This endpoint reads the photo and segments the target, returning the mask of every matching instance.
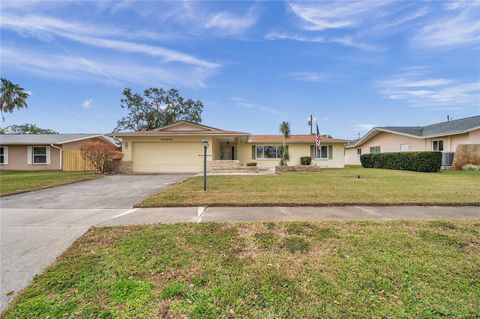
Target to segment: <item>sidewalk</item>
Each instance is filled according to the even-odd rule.
[[[440,206],[340,206],[338,207],[213,207],[207,208],[197,207],[146,208],[133,209],[126,214],[106,221],[96,226],[112,226],[142,224],[188,222],[248,222],[271,221],[318,221],[337,220],[341,221],[356,220],[424,220],[447,219],[465,219],[480,218],[480,206],[454,206],[450,207]]]

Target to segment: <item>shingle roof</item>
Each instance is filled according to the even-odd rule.
[[[377,128],[416,136],[421,137],[435,136],[442,135],[447,135],[465,132],[470,130],[476,128],[480,127],[480,116],[474,116],[466,118],[438,123],[433,124],[421,127],[422,126],[413,126],[395,127],[391,126],[379,127]]]
[[[63,144],[72,141],[86,139],[90,138],[99,137],[106,138],[101,134],[8,134],[4,135],[0,135],[0,144],[7,145],[30,145]]]
[[[283,143],[283,135],[250,135],[247,141],[249,143]],[[292,135],[286,139],[286,143],[290,144],[295,143],[315,143],[316,139],[315,135]],[[347,140],[337,139],[325,137],[321,136],[321,141],[327,143],[347,143]]]
[[[127,132],[110,133],[109,136],[119,136],[117,137],[126,136],[170,136],[181,135],[179,136],[186,135],[248,135],[249,133],[230,131],[221,130],[217,129],[213,130],[203,130],[197,129],[199,130],[186,130],[164,131],[147,131]]]

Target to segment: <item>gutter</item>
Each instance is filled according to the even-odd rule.
[[[60,171],[63,171],[63,148],[61,147],[53,145],[55,144],[50,144],[50,146],[59,150],[60,158],[60,163],[59,167]]]

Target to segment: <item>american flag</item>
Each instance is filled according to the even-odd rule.
[[[316,124],[316,146],[319,151],[321,147],[321,137],[319,131],[318,124]]]

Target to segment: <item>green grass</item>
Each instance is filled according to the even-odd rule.
[[[370,205],[414,204],[419,205],[480,205],[480,172],[450,171],[444,171],[437,173],[423,173],[406,171],[379,169],[367,169],[360,167],[349,167],[342,169],[327,169],[314,173],[284,173],[280,175],[264,176],[208,176],[208,192],[203,192],[202,177],[196,177],[172,186],[137,205],[144,207],[169,206],[274,206],[323,205],[353,205],[357,204]]]
[[[100,176],[90,172],[69,172],[47,171],[0,171],[0,196],[8,195],[45,188],[96,178]]]
[[[35,278],[4,314],[4,318],[287,318],[422,318],[478,318],[480,314],[480,220],[465,221],[407,222],[357,222],[224,224],[220,223],[160,225],[108,228],[93,228],[79,240],[43,274]]]

